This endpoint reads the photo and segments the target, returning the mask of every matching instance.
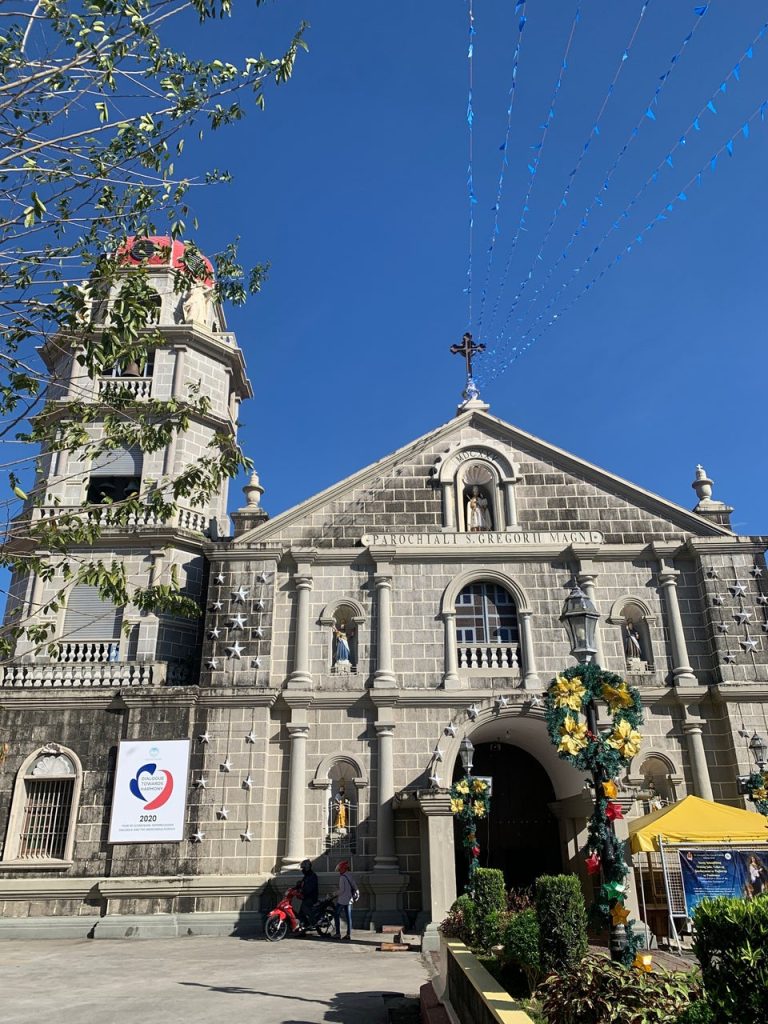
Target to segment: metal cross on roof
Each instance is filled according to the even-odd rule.
[[[466,332],[463,336],[461,345],[454,344],[450,348],[451,354],[461,354],[465,357],[467,382],[463,395],[466,401],[474,400],[479,398],[479,391],[473,379],[473,370],[472,361],[474,356],[485,351],[486,346],[482,343],[475,343],[471,333]]]

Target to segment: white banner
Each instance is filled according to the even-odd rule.
[[[190,740],[166,741],[121,741],[119,746],[108,841],[112,843],[177,842],[185,839],[185,816],[190,754]]]

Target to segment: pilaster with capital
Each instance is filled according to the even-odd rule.
[[[393,808],[394,788],[394,759],[393,750],[395,723],[387,716],[377,720],[375,724],[378,748],[378,781],[377,804],[376,853],[374,860],[374,870],[392,872],[398,870],[398,863],[395,855],[394,832],[394,812]]]
[[[537,667],[535,658],[532,628],[531,624],[532,612],[528,610],[521,610],[517,613],[521,647],[523,654],[523,668],[522,689],[542,689],[541,681],[537,673]]]
[[[685,736],[690,765],[694,795],[712,801],[714,797],[707,762],[703,736],[704,721],[699,717],[696,705],[683,704],[683,723],[682,728]]]
[[[663,593],[673,666],[672,671],[674,683],[679,686],[697,686],[698,682],[690,665],[688,652],[677,593],[677,584],[680,573],[666,563],[665,559],[659,559],[660,567],[657,578]]]
[[[443,688],[448,689],[454,689],[459,687],[460,683],[458,672],[458,655],[456,633],[456,613],[455,608],[442,612],[444,627],[444,653],[445,669],[443,677]]]
[[[290,675],[286,685],[288,689],[307,689],[312,687],[313,681],[310,669],[310,595],[313,584],[309,560],[297,563],[297,569],[293,577],[296,596],[293,670]]]
[[[306,709],[295,707],[292,711],[292,720],[287,725],[290,741],[288,793],[286,839],[286,846],[281,866],[283,870],[296,870],[305,856],[306,778],[306,751],[309,725],[306,719]]]
[[[441,792],[421,792],[418,797],[419,804],[423,817],[421,821],[422,835],[422,871],[423,905],[430,918],[424,933],[423,950],[431,950],[439,948],[438,928],[456,898],[456,883],[454,857],[454,821],[450,807],[450,794]]]
[[[391,605],[392,575],[390,567],[379,564],[374,579],[376,591],[377,653],[377,665],[374,675],[373,684],[374,688],[390,688],[397,685],[397,680],[393,668],[391,620]]]

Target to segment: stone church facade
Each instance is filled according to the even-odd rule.
[[[623,781],[622,800],[628,816],[690,793],[744,807],[736,779],[751,769],[745,736],[764,731],[768,697],[768,586],[762,537],[739,537],[700,466],[694,484],[699,503],[690,512],[497,419],[476,397],[443,426],[271,520],[263,513],[258,477],[246,487],[247,504],[232,515],[233,536],[226,527],[226,493],[208,509],[190,509],[171,524],[138,524],[130,539],[104,533],[98,545],[130,563],[134,578],[160,578],[175,563],[205,611],[200,625],[92,606],[91,595],[77,595],[62,614],[58,657],[24,648],[0,668],[0,737],[10,748],[0,772],[0,934],[117,936],[228,932],[258,928],[264,908],[309,856],[329,889],[337,859],[349,858],[361,889],[357,925],[406,922],[432,936],[462,883],[448,796],[464,736],[476,746],[476,773],[493,777],[492,820],[480,837],[487,863],[504,868],[509,884],[528,884],[540,869],[582,872],[580,851],[590,804],[581,775],[558,758],[546,735],[540,696],[555,672],[572,662],[560,615],[571,586],[577,581],[600,610],[597,660],[641,688],[645,709],[644,746]],[[212,421],[195,423],[163,458],[166,474],[195,458],[211,429],[236,430],[237,404],[250,396],[242,355],[218,308],[189,323],[175,304],[169,268],[158,262],[156,276],[167,343],[142,385],[154,394],[180,393],[186,382],[199,380],[218,402]],[[109,844],[107,834],[118,741],[191,739],[191,756],[184,840],[175,843]],[[29,849],[28,824],[45,774],[59,780],[60,834]],[[48,462],[48,484],[79,506],[89,478]],[[15,606],[33,610],[45,596],[42,581],[17,579],[13,589]],[[104,383],[89,382],[97,402]],[[135,464],[139,476],[159,469]]]

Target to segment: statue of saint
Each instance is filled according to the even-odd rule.
[[[209,326],[211,300],[216,290],[207,288],[201,282],[194,282],[184,299],[182,305],[184,320],[187,324],[199,323],[205,326]]]
[[[490,530],[492,525],[487,499],[480,491],[477,485],[473,485],[467,502],[466,513],[466,532],[480,532]]]
[[[643,660],[643,655],[641,642],[639,633],[634,623],[630,620],[626,620],[624,625],[625,633],[625,655],[627,659],[638,659]]]
[[[335,809],[334,822],[334,829],[346,832],[348,820],[348,812],[349,802],[345,795],[345,784],[341,780],[338,790],[337,795],[332,805]]]
[[[339,626],[333,626],[334,643],[333,658],[333,665],[343,670],[348,670],[351,666],[351,654],[350,643],[346,626],[346,622],[342,621]]]

